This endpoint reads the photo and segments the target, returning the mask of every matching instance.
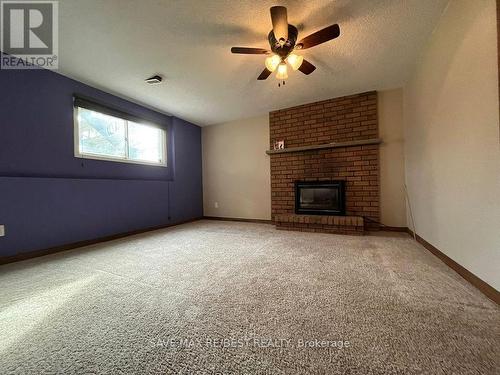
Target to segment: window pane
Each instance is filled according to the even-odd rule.
[[[126,121],[121,119],[82,108],[78,108],[79,139],[80,153],[126,158],[126,154],[125,131]]]
[[[129,158],[132,160],[144,161],[158,163],[163,163],[163,130],[155,127],[140,124],[128,121],[128,128],[129,150]]]

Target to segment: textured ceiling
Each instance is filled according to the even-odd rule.
[[[401,87],[411,72],[416,60],[449,0],[356,0],[316,1],[152,0],[60,0],[60,56],[59,65],[61,73],[104,90],[202,125],[206,125],[264,114],[271,110],[358,92]],[[317,66],[317,70],[308,77],[299,72],[291,72],[285,87],[278,88],[274,74],[265,81],[255,80],[263,68],[264,57],[256,55],[232,55],[229,48],[233,46],[268,47],[266,36],[271,28],[269,9],[273,5],[284,5],[288,7],[289,22],[299,27],[299,39],[332,23],[340,24],[342,34],[338,39],[302,52],[307,59]],[[148,86],[142,81],[154,73],[160,73],[166,77],[166,85]]]

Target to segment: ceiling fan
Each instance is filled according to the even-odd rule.
[[[268,39],[270,46],[270,50],[261,48],[243,47],[232,47],[231,52],[235,54],[244,54],[271,55],[266,58],[265,63],[266,67],[258,77],[257,80],[264,80],[268,78],[272,72],[277,71],[276,78],[280,80],[279,86],[288,78],[287,67],[287,63],[291,66],[293,70],[298,70],[307,75],[311,74],[316,68],[316,67],[301,56],[292,52],[307,49],[337,38],[340,34],[340,28],[338,24],[331,25],[316,32],[302,39],[297,44],[298,31],[295,26],[288,24],[286,7],[280,6],[272,6],[270,10],[273,28],[268,35]]]

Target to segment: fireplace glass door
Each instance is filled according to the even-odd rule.
[[[345,215],[345,194],[344,181],[333,181],[325,182],[319,181],[317,182],[296,182],[295,196],[296,200],[296,213],[326,215]]]

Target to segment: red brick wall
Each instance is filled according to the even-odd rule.
[[[271,187],[272,217],[278,214],[294,213],[294,181],[299,180],[307,181],[324,180],[346,180],[346,215],[365,217],[365,229],[375,229],[379,227],[373,222],[379,222],[380,217],[379,200],[379,145],[369,145],[331,149],[315,150],[271,155]],[[378,134],[377,92],[368,92],[270,112],[270,142],[271,148],[275,140],[284,139],[286,148],[292,147],[377,138]]]

